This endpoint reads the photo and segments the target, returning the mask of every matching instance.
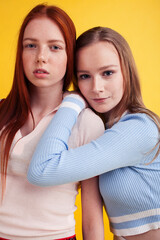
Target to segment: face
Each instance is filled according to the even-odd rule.
[[[77,61],[77,71],[78,85],[81,92],[88,102],[93,109],[100,113],[108,113],[119,103],[122,98],[123,94],[123,77],[122,73],[118,54],[114,46],[107,42],[99,42],[87,46],[79,50],[76,57]]]
[[[47,87],[49,88],[59,86],[63,87],[63,79],[66,72],[67,61],[66,46],[64,37],[56,23],[49,19],[44,17],[45,18],[41,18],[35,19],[30,21],[26,28],[24,32],[23,43],[23,52],[22,56],[24,71],[27,78],[32,85],[36,87]]]

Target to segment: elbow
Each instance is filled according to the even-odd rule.
[[[43,172],[36,170],[38,169],[33,168],[32,164],[31,167],[30,165],[28,171],[27,176],[27,180],[32,184],[38,186],[47,186],[46,183],[45,179],[43,175]]]
[[[62,183],[57,183],[57,179],[53,177],[52,171],[51,173],[46,173],[46,171],[39,171],[36,169],[34,169],[31,167],[30,166],[27,174],[27,179],[31,184],[42,187],[47,187],[61,184]]]
[[[42,186],[42,182],[39,180],[42,179],[40,175],[38,174],[33,170],[31,169],[33,168],[29,168],[27,175],[27,180],[32,184],[38,186]]]
[[[27,175],[27,180],[33,185],[44,187],[47,187],[52,185],[52,186],[54,185],[47,182],[49,181],[47,181],[42,177],[44,176],[38,176],[34,174],[33,175],[29,173]]]
[[[57,178],[56,179],[55,171],[57,167],[57,162],[50,160],[54,160],[51,158],[44,161],[39,161],[38,163],[36,159],[36,162],[34,158],[32,158],[31,162],[28,169],[27,178],[30,183],[37,186],[42,186],[46,187],[50,186],[59,185],[61,184],[61,180],[59,184],[59,182]]]

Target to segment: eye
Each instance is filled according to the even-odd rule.
[[[109,76],[113,74],[113,71],[109,70],[103,72],[103,76]]]
[[[86,74],[81,74],[83,75],[79,75],[78,78],[79,79],[85,80],[86,79],[90,78],[90,75]]]
[[[24,48],[28,48],[31,49],[36,48],[36,45],[31,43],[29,44],[24,45]]]
[[[56,45],[54,45],[49,48],[54,51],[56,50],[60,50],[62,48]]]

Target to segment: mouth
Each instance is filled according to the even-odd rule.
[[[49,74],[49,72],[47,70],[43,69],[36,69],[36,71],[35,69],[33,73],[34,75],[37,79],[46,79],[46,78]]]
[[[50,74],[44,69],[36,69],[36,71],[35,69],[33,73],[36,74]]]
[[[103,103],[108,99],[111,97],[106,97],[104,98],[94,98],[93,101],[97,103]]]

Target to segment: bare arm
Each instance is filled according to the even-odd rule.
[[[82,222],[83,236],[83,240],[104,240],[104,234],[103,215],[103,203],[102,198],[99,191],[98,177],[96,177],[89,179],[84,181],[83,180],[81,184],[82,188],[82,192],[81,196],[82,200]]]

